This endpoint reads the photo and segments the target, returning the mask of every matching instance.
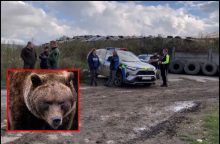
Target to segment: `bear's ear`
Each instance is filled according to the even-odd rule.
[[[36,87],[42,84],[42,80],[41,80],[40,76],[36,75],[38,74],[34,74],[32,75],[31,76],[31,80],[34,87]]]

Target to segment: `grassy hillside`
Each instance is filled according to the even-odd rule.
[[[68,41],[59,43],[60,53],[61,51],[60,62],[60,68],[71,68],[76,67],[82,69],[87,68],[87,63],[86,58],[87,54],[92,48],[115,47],[121,47],[126,48],[136,54],[146,53],[161,52],[161,49],[165,47],[171,49],[175,46],[176,51],[196,53],[205,53],[209,50],[207,49],[212,47],[214,52],[219,52],[219,39],[215,39],[209,40],[211,39],[195,40],[181,39],[171,38],[154,37],[152,38],[139,38],[116,40],[118,41],[109,40],[90,42],[82,42],[79,40]],[[17,46],[1,44],[1,80],[4,84],[5,78],[5,73],[7,68],[22,68],[23,63],[20,57],[20,53],[23,46]],[[44,48],[40,46],[35,48],[38,56],[43,49]],[[36,68],[39,68],[39,59],[36,64]],[[83,74],[80,75],[83,77]]]

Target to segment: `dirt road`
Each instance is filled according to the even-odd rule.
[[[123,144],[132,143],[158,143],[159,136],[157,135],[162,131],[166,131],[166,134],[171,136],[159,143],[184,143],[177,139],[171,139],[170,137],[174,136],[176,127],[184,118],[184,113],[180,113],[183,111],[198,109],[205,101],[212,101],[214,102],[219,101],[219,78],[217,77],[194,76],[178,75],[173,75],[169,74],[169,88],[163,88],[159,87],[161,82],[157,80],[156,84],[149,87],[128,85],[121,88],[112,88],[101,86],[96,87],[82,86],[80,90],[80,133],[6,133],[5,130],[5,111],[6,103],[4,90],[1,91],[1,132],[2,144],[16,143],[17,144],[66,144],[77,143],[81,144],[86,143],[91,144],[95,143],[112,144],[125,143]]]

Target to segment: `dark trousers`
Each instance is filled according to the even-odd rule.
[[[41,69],[48,69],[48,65],[45,63],[41,63],[40,66]]]
[[[167,80],[168,66],[166,65],[161,65],[161,76],[163,81],[163,85],[167,85]]]
[[[34,69],[35,64],[28,64],[24,63],[23,68],[24,69]]]
[[[114,82],[116,75],[116,70],[110,70],[110,73],[109,78],[106,85],[112,86]]]
[[[97,86],[97,81],[96,80],[97,74],[97,70],[95,69],[91,70],[90,71],[91,79],[90,84],[92,87],[93,83]]]

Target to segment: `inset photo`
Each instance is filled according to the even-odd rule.
[[[44,70],[8,69],[6,78],[7,82],[7,110],[6,114],[7,120],[7,131],[27,131],[40,132],[44,131],[53,132],[65,132],[72,131],[79,132],[79,70]]]

